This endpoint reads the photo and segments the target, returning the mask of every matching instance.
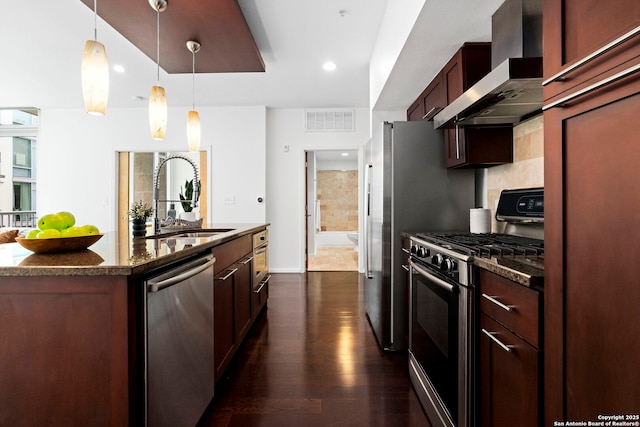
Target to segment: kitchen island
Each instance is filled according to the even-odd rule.
[[[144,279],[202,255],[211,254],[227,266],[251,253],[251,236],[266,229],[269,224],[212,224],[205,228],[222,230],[218,233],[200,237],[129,238],[121,242],[115,233],[107,233],[87,250],[60,254],[34,254],[16,243],[0,245],[0,361],[3,367],[0,371],[0,425],[25,426],[137,426],[145,423],[146,346],[145,295]],[[215,262],[216,275],[220,267]]]

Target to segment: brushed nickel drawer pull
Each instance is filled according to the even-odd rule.
[[[511,352],[514,346],[505,344],[498,339],[493,335],[497,334],[494,332],[490,332],[483,328],[482,327],[482,332],[507,352]]]
[[[401,248],[402,251],[408,254],[410,254],[410,251],[409,250],[405,248]]]
[[[404,270],[408,272],[410,271],[410,267],[407,265],[402,264],[401,266]]]
[[[567,74],[574,70],[604,54],[619,45],[629,40],[640,33],[640,25],[632,30],[616,39],[606,45],[595,51],[568,67],[546,80],[541,84],[544,86],[555,81],[560,80]]]
[[[614,75],[608,77],[600,81],[582,89],[564,97],[556,101],[542,107],[543,111],[556,107],[561,107],[566,103],[576,98],[593,91],[599,88],[607,85],[615,81],[632,74],[639,70],[640,70],[640,63],[633,66]]]
[[[228,274],[223,277],[217,277],[216,280],[226,281],[224,280],[226,280],[233,275],[238,271],[238,268],[235,268],[231,269],[227,269],[227,271],[231,271]]]
[[[513,311],[515,307],[506,305],[493,297],[488,295],[482,292],[481,296],[498,306],[503,309],[509,312]]]

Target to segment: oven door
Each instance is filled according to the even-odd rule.
[[[254,286],[258,286],[263,280],[267,275],[268,271],[268,246],[269,245],[265,244],[261,246],[254,249],[253,258],[253,264]]]
[[[409,343],[410,361],[410,371],[414,386],[424,408],[434,426],[471,426],[470,418],[472,357],[470,353],[472,316],[471,289],[456,283],[451,279],[410,259],[411,276],[410,283],[411,290]]]

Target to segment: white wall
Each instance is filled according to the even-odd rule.
[[[38,214],[65,210],[73,212],[81,224],[91,223],[105,231],[116,230],[117,194],[116,151],[186,151],[186,118],[188,109],[169,109],[169,117],[167,135],[164,141],[155,141],[150,138],[148,126],[148,108],[122,109],[111,108],[104,117],[90,116],[81,109],[46,109],[41,111],[40,134],[38,141]],[[209,175],[211,179],[209,212],[213,213],[213,222],[265,222],[265,204],[260,205],[255,201],[257,195],[265,195],[265,107],[199,108],[202,122],[202,149],[210,153]],[[235,205],[223,205],[223,196],[231,193],[235,196]]]
[[[370,105],[373,109],[376,104],[411,32],[426,0],[388,0],[387,7],[371,57],[370,70]]]
[[[324,149],[360,149],[369,138],[369,109],[355,109],[356,123],[355,132],[305,132],[305,109],[267,109],[267,192],[268,196],[267,213],[267,221],[271,223],[270,232],[270,271],[275,272],[304,272],[305,216],[304,208],[305,192],[304,178],[305,180],[304,157],[305,151]],[[289,145],[289,152],[284,151],[284,145]]]

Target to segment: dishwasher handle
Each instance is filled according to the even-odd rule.
[[[152,279],[147,282],[148,290],[150,292],[157,292],[186,280],[202,272],[213,266],[216,260],[213,256],[204,258],[206,262],[193,268],[187,269],[187,270],[167,279],[161,280],[156,280]]]

